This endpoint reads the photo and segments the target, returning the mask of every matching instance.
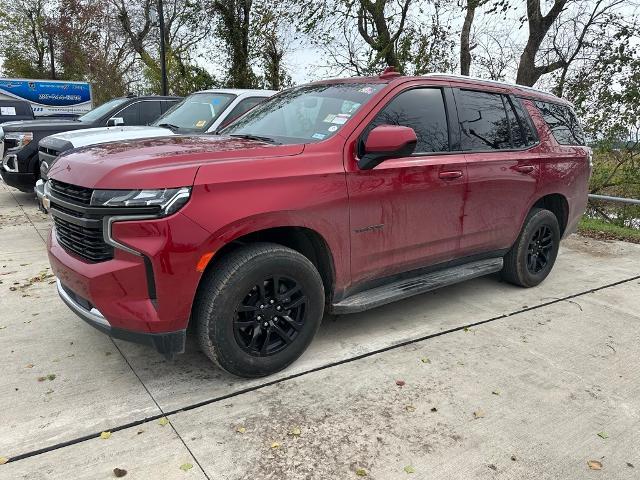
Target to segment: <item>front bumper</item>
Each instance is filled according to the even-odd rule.
[[[48,213],[48,209],[45,206],[43,202],[44,194],[44,182],[42,179],[38,180],[37,179],[34,189],[34,191],[37,197],[38,203],[38,208],[44,213]]]
[[[32,192],[38,176],[36,174],[29,172],[18,172],[8,171],[3,168],[0,168],[0,174],[6,184],[27,193]]]
[[[196,266],[211,235],[179,212],[168,217],[153,220],[129,221],[121,220],[112,224],[111,232],[116,244],[123,247],[115,247],[113,258],[105,261],[91,262],[67,250],[58,240],[55,224],[49,236],[47,244],[49,259],[53,272],[68,292],[92,305],[108,323],[111,331],[125,331],[143,334],[169,334],[186,329],[191,313],[191,308],[201,275]]]
[[[63,301],[74,313],[88,324],[111,337],[154,347],[158,352],[170,358],[176,354],[183,353],[185,349],[186,337],[186,329],[171,332],[161,333],[148,333],[132,331],[113,327],[100,311],[95,308],[86,300],[79,297],[69,289],[62,284],[59,279],[56,280],[58,293]]]

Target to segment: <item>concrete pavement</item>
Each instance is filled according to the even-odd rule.
[[[4,379],[0,386],[0,456],[13,460],[0,467],[0,478],[114,478],[113,468],[127,469],[127,478],[318,479],[378,478],[501,478],[528,479],[638,478],[640,443],[639,355],[640,345],[640,246],[616,242],[598,242],[575,236],[565,241],[554,272],[541,287],[524,290],[499,282],[496,277],[482,278],[357,315],[326,318],[309,351],[289,369],[266,379],[240,380],[214,368],[190,340],[187,353],[170,362],[145,347],[110,340],[75,317],[56,296],[44,248],[49,219],[37,212],[32,197],[0,185],[0,353]],[[589,459],[603,463],[602,471],[588,469]],[[112,432],[108,440],[97,437],[104,429]]]

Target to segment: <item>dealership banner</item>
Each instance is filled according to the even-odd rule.
[[[25,100],[31,103],[35,115],[40,116],[54,114],[84,114],[93,108],[91,86],[86,82],[39,80],[17,79],[0,79],[0,99],[18,99]]]

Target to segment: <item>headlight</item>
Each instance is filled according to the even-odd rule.
[[[7,153],[14,153],[20,150],[30,143],[33,139],[33,132],[5,132],[5,140],[7,143]]]
[[[177,211],[186,204],[190,196],[191,188],[189,187],[152,190],[94,190],[91,199],[91,206],[104,207],[135,207],[158,206],[162,215],[169,215]]]

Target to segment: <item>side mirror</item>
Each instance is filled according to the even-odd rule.
[[[110,127],[124,125],[124,119],[121,117],[113,117],[107,120],[107,127]]]
[[[369,132],[367,137],[361,150],[362,154],[358,164],[359,168],[363,170],[371,169],[388,159],[404,157],[412,154],[416,148],[417,138],[415,131],[410,127],[391,125],[380,125]]]

